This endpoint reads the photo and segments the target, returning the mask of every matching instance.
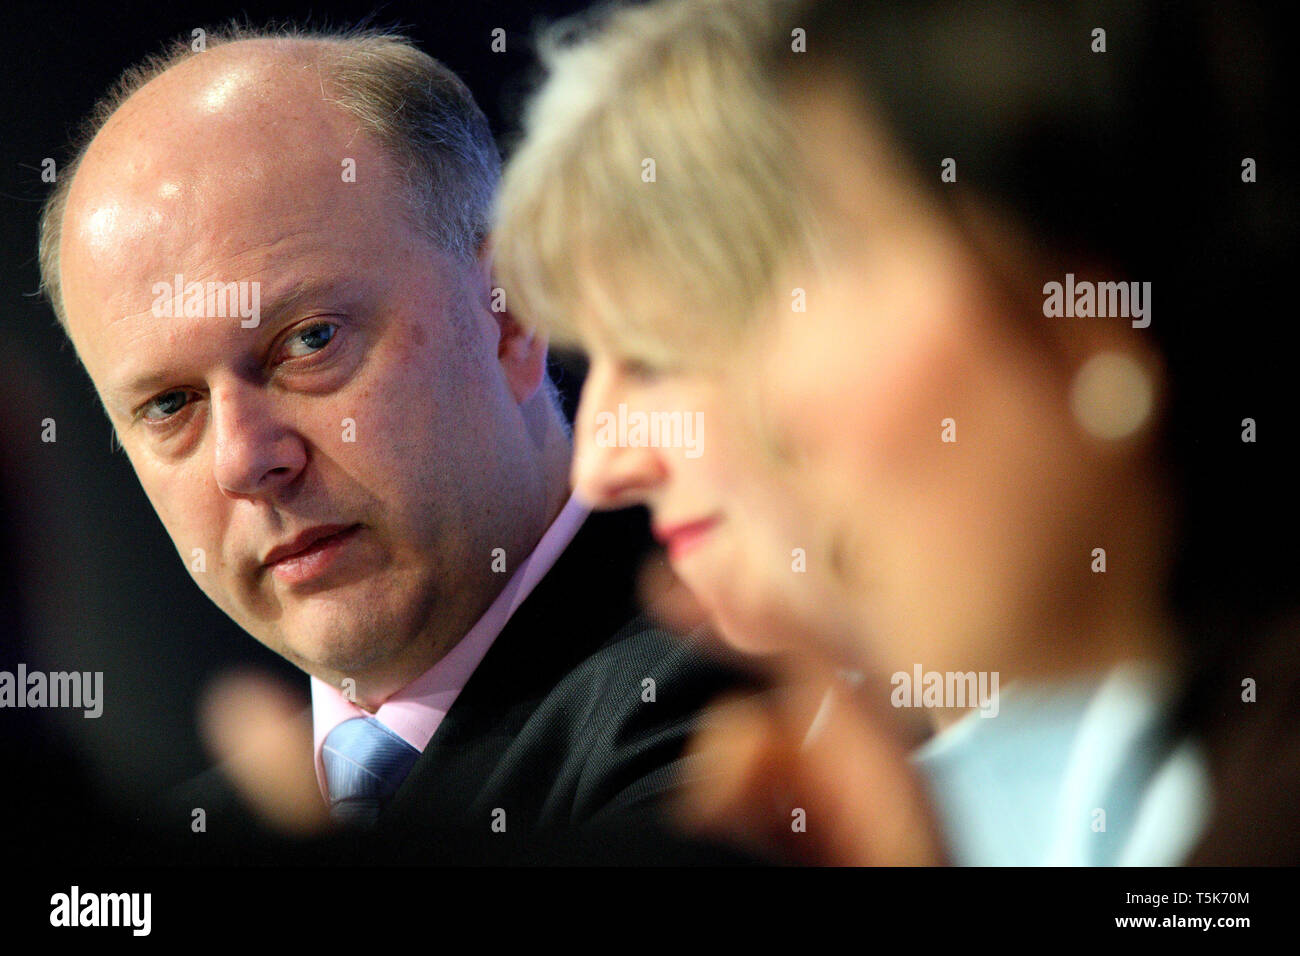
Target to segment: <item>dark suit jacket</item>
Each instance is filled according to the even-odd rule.
[[[683,771],[682,753],[701,709],[721,692],[747,683],[737,670],[658,626],[639,611],[635,585],[650,543],[645,512],[639,510],[591,514],[561,556],[503,628],[380,819],[377,830],[361,835],[340,835],[311,849],[306,860],[445,862],[742,862],[737,855],[677,839],[658,813],[662,798],[679,784]],[[207,807],[209,836],[187,841],[203,861],[285,860],[283,847],[252,822],[219,774],[212,771],[173,794],[171,816],[188,831],[189,807]],[[303,847],[294,845],[290,857],[300,860]]]
[[[586,846],[598,856],[632,855],[659,842],[656,808],[683,774],[682,753],[701,707],[738,681],[736,673],[648,619],[638,609],[635,585],[649,540],[643,511],[591,515],[562,555],[505,626],[381,818],[380,834],[406,847],[414,839],[426,851],[431,840],[446,847],[449,829],[455,831],[456,852],[473,859],[517,858]]]

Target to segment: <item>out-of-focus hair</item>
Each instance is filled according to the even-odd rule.
[[[751,319],[783,263],[810,250],[811,225],[795,184],[798,169],[792,138],[763,73],[772,45],[786,42],[780,31],[788,4],[768,0],[672,0],[640,6],[617,6],[560,24],[539,41],[547,78],[526,111],[523,140],[508,161],[498,198],[493,237],[496,272],[516,315],[545,329],[558,345],[577,345],[581,330],[640,360],[678,367],[707,356],[706,340],[725,341]]]

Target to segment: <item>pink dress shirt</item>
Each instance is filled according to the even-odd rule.
[[[505,625],[573,539],[590,510],[572,495],[531,553],[518,566],[496,599],[466,635],[434,666],[383,703],[372,716],[422,753],[457,697]],[[322,758],[323,741],[334,728],[349,718],[367,716],[366,712],[344,696],[340,690],[313,676],[311,680],[312,710],[316,775],[323,796],[329,801]]]

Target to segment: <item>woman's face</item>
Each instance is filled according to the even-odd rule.
[[[777,475],[750,446],[760,436],[746,414],[754,409],[752,396],[738,395],[726,370],[695,371],[655,369],[625,358],[590,338],[586,343],[590,366],[575,421],[573,483],[577,496],[598,509],[642,505],[650,509],[655,536],[664,546],[670,565],[729,643],[744,651],[763,653],[783,650],[805,640],[819,628],[831,629],[827,605],[817,596],[818,578],[807,573],[807,539],[792,513],[769,504],[785,495]]]
[[[888,673],[904,670],[1019,672],[1058,665],[1076,627],[1086,634],[1107,595],[1127,594],[1148,557],[1124,538],[1124,521],[1137,519],[1122,495],[1114,496],[1117,454],[1079,431],[1068,410],[1074,330],[1032,329],[1029,323],[1090,321],[1043,319],[1040,302],[1013,303],[948,220],[865,133],[858,112],[829,95],[816,95],[800,105],[807,165],[829,217],[828,259],[818,274],[794,269],[782,287],[806,291],[806,312],[793,312],[786,303],[755,337],[745,360],[775,440],[792,457],[790,493],[772,506],[799,514],[804,526],[836,534],[843,574],[839,597],[851,608],[867,663]],[[1109,575],[1093,571],[1094,547],[1110,551]]]

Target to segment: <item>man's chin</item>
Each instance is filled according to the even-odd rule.
[[[278,623],[277,644],[272,646],[287,659],[309,673],[321,676],[326,674],[359,677],[396,652],[396,625],[385,625],[386,616],[372,605],[360,605],[356,602],[328,602],[314,601],[311,605],[286,611]]]

